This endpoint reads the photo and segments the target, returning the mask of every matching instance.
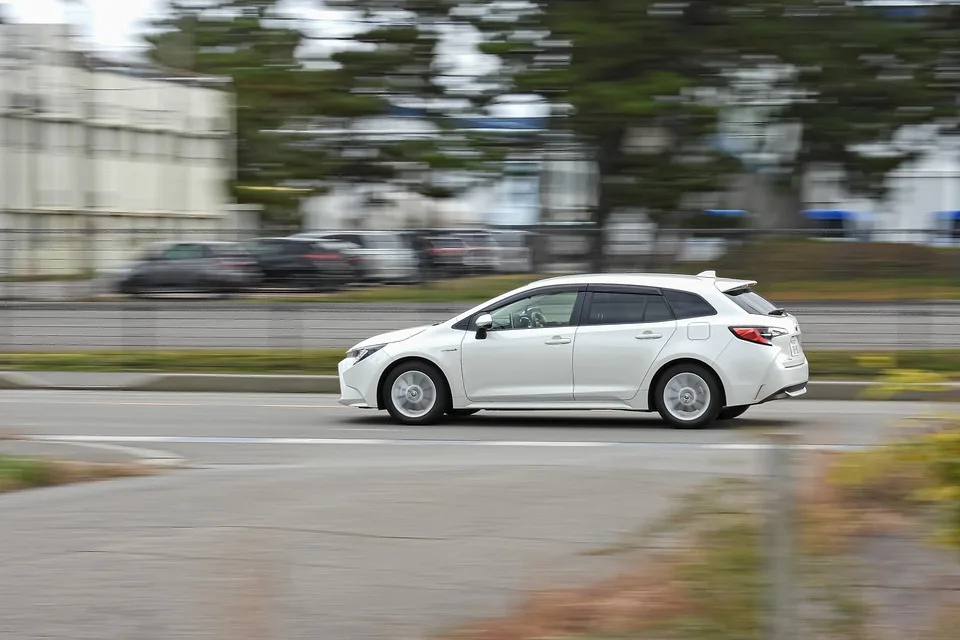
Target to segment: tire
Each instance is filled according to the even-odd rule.
[[[477,409],[451,409],[447,411],[447,415],[454,418],[468,417],[477,413],[481,410]]]
[[[399,365],[389,372],[383,384],[382,403],[395,422],[406,425],[425,425],[437,423],[449,409],[449,393],[446,381],[438,369],[429,363],[417,361],[411,361]]]
[[[694,429],[704,427],[715,420],[721,409],[721,388],[714,374],[703,365],[682,363],[669,368],[660,376],[654,392],[654,406],[664,421],[674,428]]]
[[[734,419],[740,416],[748,409],[750,405],[742,405],[740,406],[727,407],[718,412],[717,420],[729,420]]]

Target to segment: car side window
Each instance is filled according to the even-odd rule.
[[[162,254],[161,259],[165,261],[186,260],[201,259],[204,255],[203,247],[195,244],[184,243],[171,246]]]
[[[564,291],[530,296],[510,303],[504,306],[489,312],[493,319],[492,331],[502,331],[549,327],[567,327],[573,324],[572,316],[579,295],[578,291]]]
[[[643,322],[645,310],[649,296],[645,294],[602,292],[592,293],[589,312],[585,324],[594,325],[634,324]]]
[[[669,321],[674,319],[662,296],[653,294],[624,292],[597,292],[592,294],[589,313],[584,325],[600,325],[635,324]]]
[[[717,314],[716,309],[700,296],[694,293],[672,290],[664,290],[664,296],[669,304],[674,316],[677,320],[690,319],[694,318],[712,316]]]

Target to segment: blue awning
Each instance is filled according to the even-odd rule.
[[[747,215],[746,210],[726,209],[708,209],[703,212],[711,216],[734,218],[735,217],[742,217]]]
[[[818,209],[804,211],[804,214],[807,219],[824,221],[825,220],[842,220],[844,221],[856,219],[857,215],[855,212],[847,210]]]
[[[952,211],[941,211],[937,213],[937,218],[941,220],[950,221],[956,221],[960,220],[960,210],[954,210]]]

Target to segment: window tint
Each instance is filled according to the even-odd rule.
[[[593,293],[592,300],[589,313],[585,323],[589,325],[601,325],[651,323],[669,321],[673,319],[672,314],[663,297],[658,295],[622,292],[620,293]]]
[[[672,290],[664,290],[664,296],[667,300],[677,320],[695,318],[716,315],[716,310],[706,301],[698,295],[692,293]]]
[[[670,321],[674,319],[673,314],[662,296],[650,296],[646,308],[644,318],[644,323],[653,323]]]
[[[598,292],[593,293],[586,324],[593,325],[632,324],[643,322],[646,305],[650,296],[643,294]]]
[[[779,310],[779,308],[758,294],[747,288],[729,292],[728,291],[727,296],[742,309],[750,314],[767,315]]]
[[[498,331],[524,329],[543,327],[566,327],[572,324],[571,318],[578,296],[578,291],[565,291],[531,296],[508,304],[498,309],[490,311],[493,321],[492,330]]]

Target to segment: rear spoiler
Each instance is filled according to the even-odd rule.
[[[715,271],[703,271],[696,276],[702,279],[713,280],[715,286],[722,292],[727,293],[741,289],[748,289],[757,285],[757,281],[732,279],[726,278],[718,278]]]

